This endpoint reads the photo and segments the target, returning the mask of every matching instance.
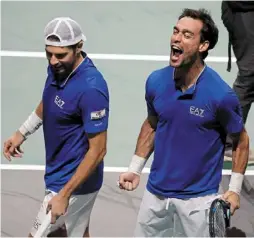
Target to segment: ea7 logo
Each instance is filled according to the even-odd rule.
[[[59,96],[56,95],[55,100],[54,101],[56,105],[62,109],[63,109],[63,106],[65,102],[61,99],[60,100]]]
[[[194,106],[190,106],[190,114],[201,117],[204,117],[204,110],[196,107]]]

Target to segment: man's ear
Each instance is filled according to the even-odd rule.
[[[202,53],[208,50],[210,43],[209,45],[209,41],[204,41],[204,42],[200,44],[199,48],[199,52]]]
[[[81,51],[83,46],[83,41],[80,41],[77,46],[76,50],[77,54],[80,54]]]

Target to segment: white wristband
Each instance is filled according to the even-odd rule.
[[[26,138],[30,135],[34,133],[35,131],[39,129],[39,128],[42,124],[42,119],[39,117],[37,115],[34,110],[31,114],[19,129],[20,133]]]
[[[232,191],[240,195],[241,190],[244,177],[244,175],[240,173],[232,172],[230,181],[229,186],[229,191]]]
[[[142,171],[145,166],[147,160],[146,159],[136,155],[135,154],[132,158],[130,165],[128,169],[128,171],[134,173],[138,175],[141,175]]]

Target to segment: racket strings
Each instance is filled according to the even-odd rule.
[[[214,218],[214,232],[216,235],[216,237],[225,237],[226,233],[226,228],[225,217],[224,210],[221,204],[219,203],[213,208],[215,209]]]

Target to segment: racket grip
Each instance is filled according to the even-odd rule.
[[[51,211],[48,211],[50,212],[46,215],[45,219],[39,228],[34,236],[35,237],[43,237],[44,234],[49,226],[51,222]]]

